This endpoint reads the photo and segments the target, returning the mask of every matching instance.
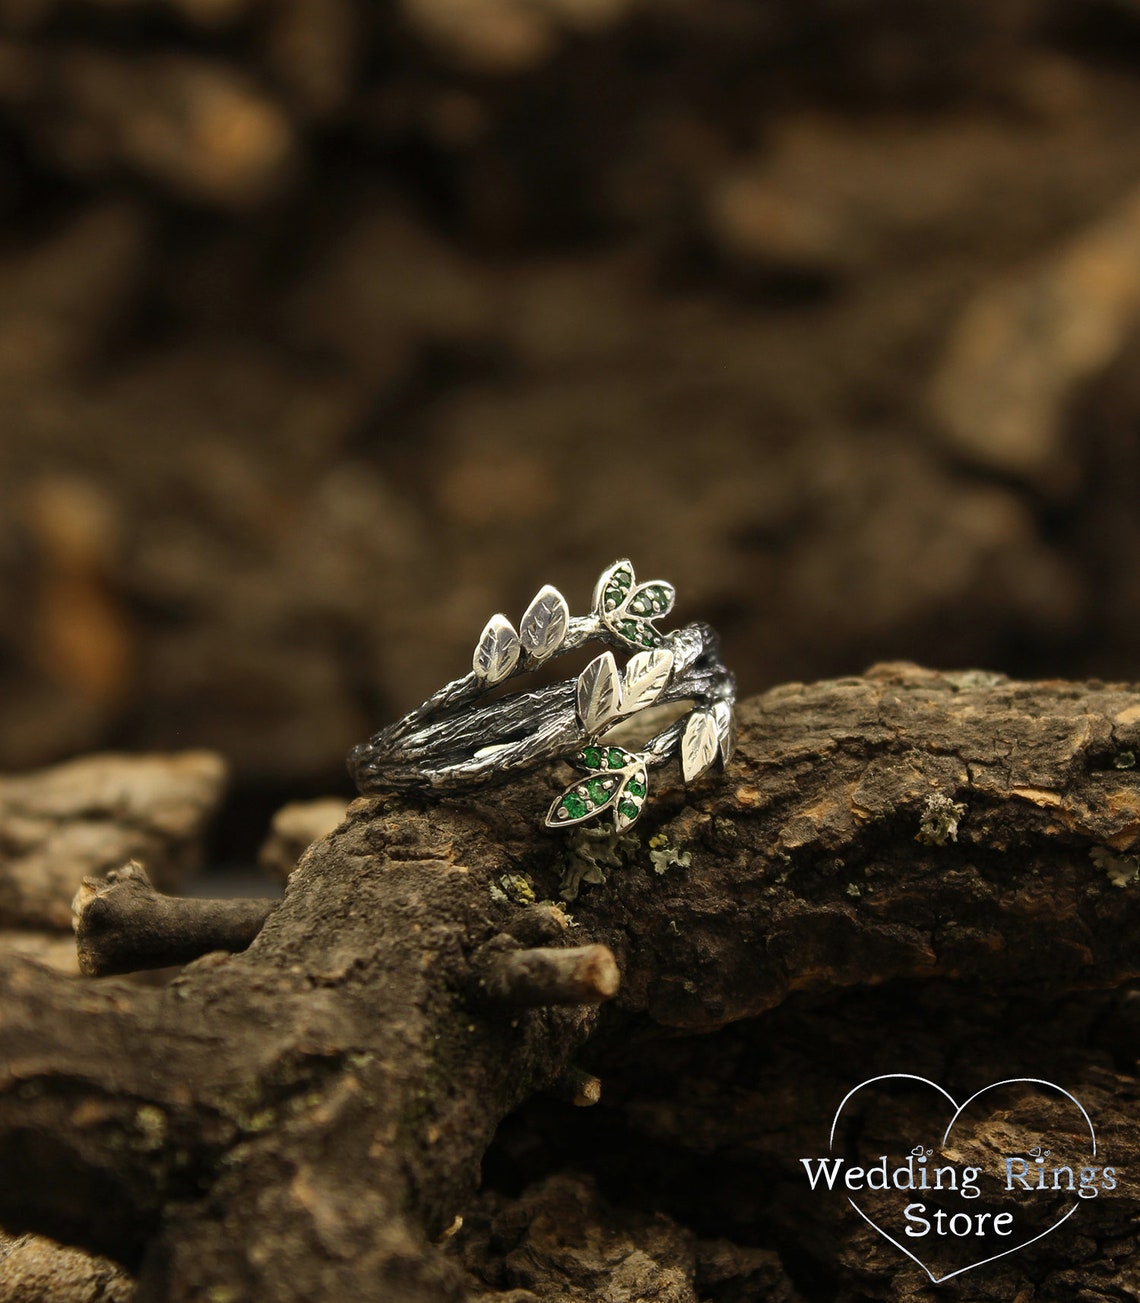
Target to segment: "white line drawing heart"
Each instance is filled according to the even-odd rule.
[[[961,1105],[943,1088],[934,1082],[915,1074],[894,1073],[880,1075],[864,1081],[850,1090],[840,1103],[834,1115],[829,1138],[829,1148],[833,1147],[839,1119],[845,1106],[854,1095],[868,1085],[891,1080],[906,1080],[918,1082],[931,1087],[942,1095],[955,1110],[943,1134],[941,1144],[945,1144],[956,1122],[966,1108],[986,1092],[1007,1085],[1026,1084],[1048,1087],[1064,1096],[1075,1105],[1088,1127],[1093,1158],[1097,1156],[1097,1141],[1092,1122],[1083,1106],[1070,1092],[1045,1079],[1027,1077],[1011,1078],[989,1084],[974,1093]],[[918,1257],[879,1226],[849,1195],[848,1201],[858,1214],[892,1245],[922,1268],[934,1285],[1021,1250],[1057,1230],[1080,1206],[1079,1198],[1058,1220],[1031,1239],[983,1259],[937,1277]]]

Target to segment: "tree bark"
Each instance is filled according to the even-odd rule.
[[[139,1300],[446,1300],[464,1296],[461,1269],[434,1244],[473,1201],[484,1150],[502,1117],[535,1092],[582,1079],[573,1059],[595,1032],[617,1039],[632,1028],[706,1034],[779,1007],[792,993],[856,991],[894,980],[984,983],[1003,991],[1088,992],[1140,975],[1140,897],[1131,853],[1140,836],[1140,691],[1096,684],[1021,684],[983,673],[941,674],[890,664],[859,678],[784,686],[741,705],[738,758],[691,788],[660,778],[637,830],[610,847],[609,862],[536,829],[558,786],[558,774],[535,774],[487,797],[433,803],[389,796],[356,800],[342,825],[306,853],[255,941],[241,955],[208,954],[161,990],[110,980],[80,984],[13,957],[0,964],[0,1220],[9,1231],[33,1230],[116,1257],[139,1272]],[[550,903],[581,874],[584,854],[599,885],[581,885],[569,924]],[[622,977],[615,998],[598,1005],[613,989],[608,954]]]

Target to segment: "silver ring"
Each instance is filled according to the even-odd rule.
[[[621,559],[606,569],[596,583],[590,615],[572,618],[565,597],[550,585],[540,589],[516,628],[502,613],[490,618],[476,646],[471,673],[446,685],[422,705],[349,752],[348,769],[362,793],[396,790],[465,790],[501,781],[559,758],[571,759],[585,774],[554,801],[544,820],[547,828],[571,827],[611,813],[615,832],[626,831],[641,814],[648,792],[648,773],[679,755],[683,779],[690,783],[717,760],[726,765],[733,751],[735,680],[720,661],[718,636],[708,625],[696,622],[664,635],[654,625],[672,611],[676,592],[664,580],[637,584],[631,562]],[[611,649],[599,654],[577,677],[487,700],[493,688],[594,640],[631,654],[621,670]],[[644,710],[689,701],[690,710],[632,750],[607,737]]]

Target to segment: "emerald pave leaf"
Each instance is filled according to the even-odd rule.
[[[548,658],[564,642],[568,629],[570,617],[568,604],[559,591],[548,584],[540,590],[527,609],[520,623],[519,632],[520,643],[534,665]]]
[[[639,586],[631,593],[626,610],[631,614],[644,619],[652,619],[669,614],[675,602],[675,590],[672,585],[664,581],[653,581]]]
[[[611,622],[609,626],[612,630],[627,641],[635,645],[646,647],[657,647],[664,641],[662,635],[657,632],[648,621],[631,617],[627,617],[616,622]]]
[[[551,806],[545,821],[547,827],[570,826],[594,817],[612,808],[616,831],[625,831],[639,815],[647,793],[647,769],[641,756],[616,746],[590,745],[581,749],[575,757],[575,762],[588,771],[587,776],[562,793]]]
[[[520,650],[519,637],[510,621],[503,614],[495,614],[487,623],[477,645],[473,658],[473,671],[480,684],[490,686],[498,683],[510,675],[519,660]]]
[[[623,559],[615,563],[603,571],[595,587],[593,598],[593,604],[595,611],[603,616],[616,611],[625,601],[634,584],[634,572],[631,562]]]
[[[584,731],[590,735],[598,734],[622,713],[621,678],[612,652],[607,651],[590,662],[579,676],[576,689],[577,714]]]
[[[570,788],[554,801],[546,817],[546,827],[569,826],[592,818],[605,810],[618,795],[621,788],[621,774],[607,774],[589,777]]]
[[[634,646],[656,649],[664,639],[650,622],[671,612],[675,599],[675,591],[672,584],[659,580],[636,586],[632,564],[627,559],[617,562],[602,573],[594,590],[594,609],[609,629]]]
[[[681,757],[683,778],[686,783],[691,782],[708,768],[716,757],[720,742],[716,720],[710,711],[694,710],[686,723],[681,743]]]
[[[580,822],[592,816],[593,811],[586,799],[584,790],[570,789],[561,795],[552,805],[546,817],[546,826],[553,827],[568,825]]]
[[[639,765],[626,778],[620,789],[614,808],[614,825],[617,832],[623,832],[632,825],[640,815],[647,792],[647,771],[643,765]]]
[[[616,790],[618,780],[616,776],[590,778],[585,784],[589,800],[596,810],[605,805]]]

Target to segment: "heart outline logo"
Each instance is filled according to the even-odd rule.
[[[943,1134],[941,1143],[945,1145],[954,1126],[966,1108],[985,1093],[1003,1086],[1026,1084],[1048,1087],[1067,1098],[1078,1109],[1089,1130],[1092,1157],[1097,1157],[1097,1141],[1094,1127],[1086,1110],[1070,1092],[1048,1080],[1029,1077],[1009,1078],[984,1086],[959,1105],[952,1095],[937,1083],[916,1074],[890,1073],[867,1079],[851,1089],[836,1108],[829,1136],[829,1149],[833,1149],[837,1127],[844,1108],[850,1099],[865,1087],[882,1081],[903,1080],[918,1082],[933,1088],[949,1102],[954,1112]],[[1029,1240],[938,1277],[918,1257],[879,1226],[849,1195],[848,1201],[854,1210],[887,1241],[918,1265],[935,1285],[1024,1249],[1058,1229],[1080,1206],[1079,1199],[1054,1223]]]

